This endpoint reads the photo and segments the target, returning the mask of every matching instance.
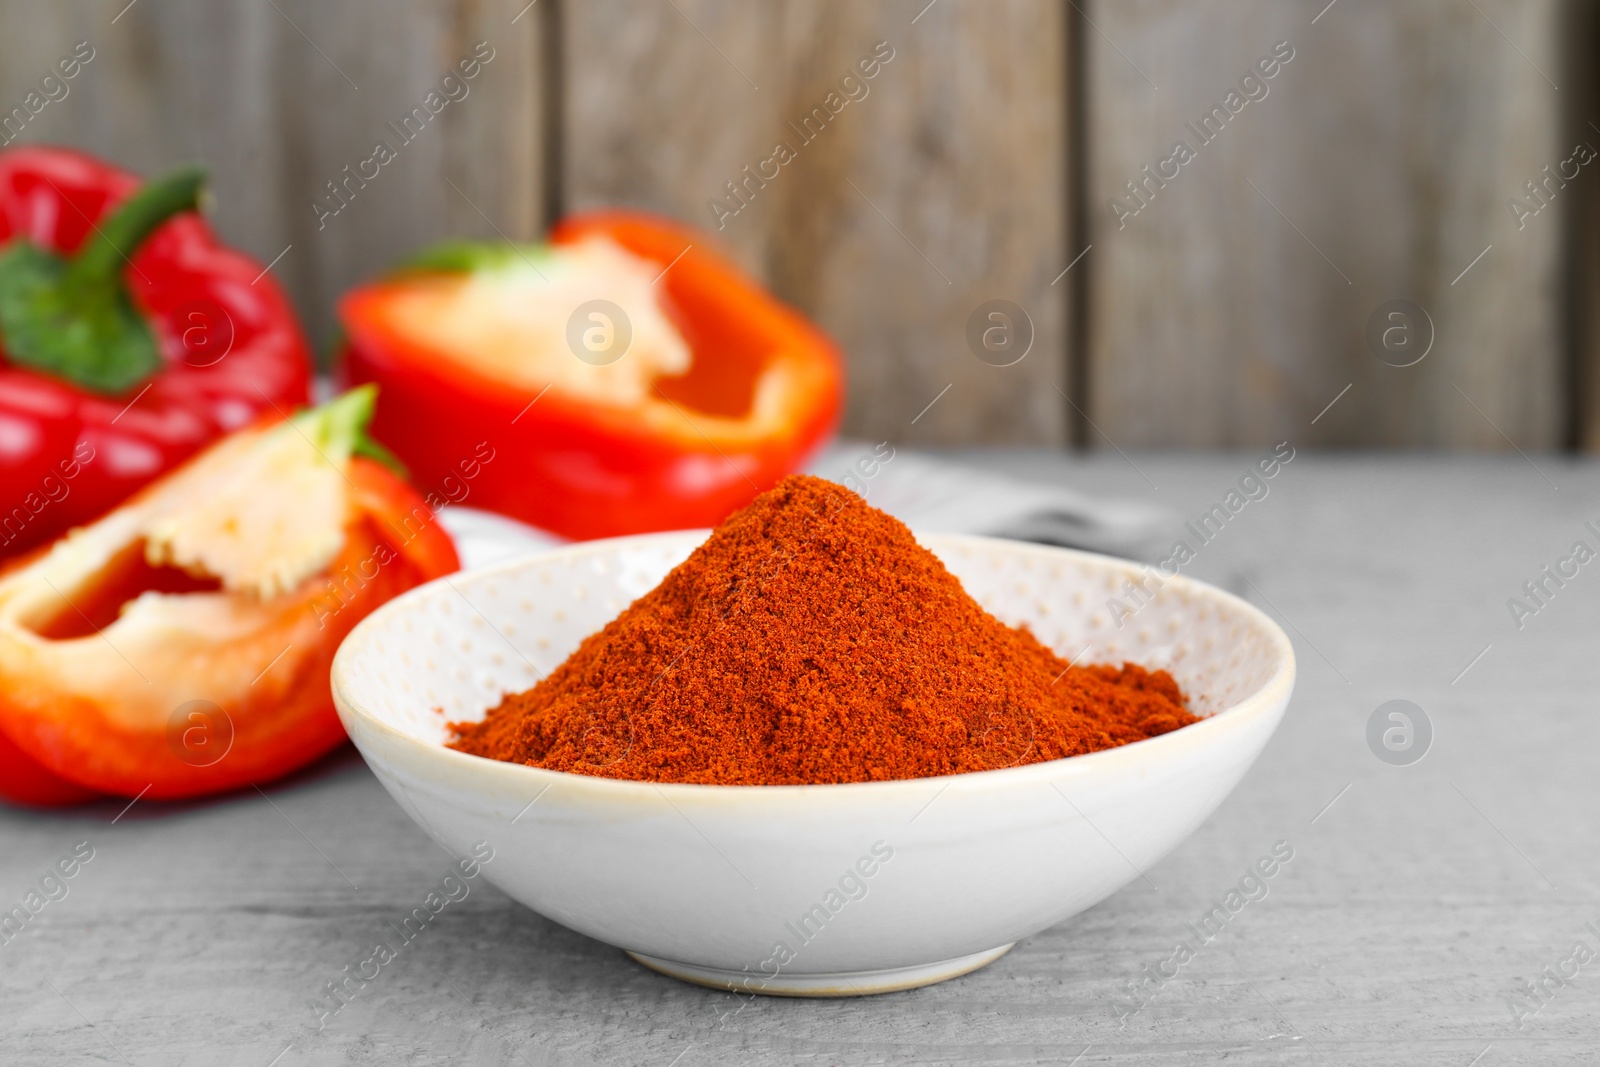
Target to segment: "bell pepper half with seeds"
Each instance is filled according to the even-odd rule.
[[[422,499],[387,464],[393,462],[366,434],[376,391],[369,385],[286,419],[272,417],[227,436],[105,516],[10,564],[0,581],[0,796],[31,803],[70,802],[86,790],[128,796],[185,797],[231,789],[281,776],[324,754],[345,738],[331,700],[329,668],[338,643],[360,619],[398,594],[459,567],[454,547]]]
[[[636,212],[606,211],[570,217],[540,245],[453,243],[434,248],[399,270],[347,293],[339,305],[347,381],[379,383],[385,399],[373,428],[426,485],[450,477],[452,465],[486,441],[500,458],[473,483],[473,503],[575,539],[714,525],[803,464],[836,426],[843,395],[842,361],[833,341],[713,248],[713,238],[664,219]]]

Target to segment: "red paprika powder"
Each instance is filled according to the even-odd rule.
[[[834,783],[939,776],[1063,758],[1148,738],[1196,721],[1171,675],[1133,665],[1070,667],[1023,628],[1010,628],[985,612],[904,525],[834,483],[796,474],[724,522],[693,554],[529,691],[508,696],[479,723],[453,723],[456,750],[561,771],[646,781],[741,785]]]

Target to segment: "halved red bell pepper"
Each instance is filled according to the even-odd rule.
[[[183,797],[229,789],[278,777],[322,755],[345,738],[331,701],[329,667],[338,643],[358,621],[388,599],[459,566],[452,544],[420,497],[389,469],[360,454],[373,399],[370,386],[288,420],[268,419],[224,439],[99,520],[0,573],[0,730],[15,747],[56,777],[85,788],[127,796]],[[14,789],[0,779],[0,795],[33,803],[51,784]]]
[[[148,182],[85,155],[63,149],[27,147],[0,152],[0,556],[52,540],[66,529],[103,513],[213,440],[276,409],[292,410],[307,400],[311,355],[284,293],[257,261],[220,245],[194,209],[203,177],[191,168]]]
[[[50,772],[12,742],[4,733],[0,731],[0,799],[31,806],[48,807],[75,804],[97,798],[100,794]]]
[[[385,399],[373,428],[425,484],[437,484],[486,440],[498,456],[471,485],[472,502],[576,539],[714,524],[803,464],[838,422],[842,395],[842,360],[829,338],[715,251],[708,236],[648,214],[617,211],[576,216],[556,227],[547,246],[453,245],[438,247],[398,273],[349,292],[338,308],[345,335],[344,372],[350,382],[379,382]]]

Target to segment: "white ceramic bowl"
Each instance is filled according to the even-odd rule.
[[[985,608],[1008,623],[1025,622],[1060,654],[1090,662],[1132,661],[1173,672],[1204,721],[1156,738],[1076,758],[942,778],[839,785],[736,787],[633,782],[555,772],[466,755],[443,747],[446,721],[478,719],[507,692],[523,691],[683,559],[707,534],[689,531],[591,542],[435,581],[384,605],[352,631],[332,664],[333,693],[346,730],[386,788],[431,837],[459,855],[486,841],[495,851],[483,875],[522,904],[666,973],[704,984],[786,995],[845,995],[910,988],[963,974],[1000,956],[1017,941],[1092,906],[1149,868],[1211,814],[1254,761],[1284,713],[1296,675],[1292,647],[1282,630],[1256,608],[1220,590],[1178,576],[1119,629],[1106,604],[1138,570],[1126,561],[1038,545],[948,534],[920,536]]]

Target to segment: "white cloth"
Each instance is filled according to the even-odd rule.
[[[500,514],[472,508],[448,506],[439,513],[439,522],[454,540],[463,570],[476,569],[506,560],[547,550],[565,543],[563,538]]]
[[[896,447],[888,460],[888,446],[842,443],[827,450],[810,465],[810,473],[843,483],[915,530],[980,534],[1073,547],[1137,558],[1155,548],[1154,542],[1177,522],[1166,510],[1138,502],[1096,499],[1064,486],[1016,478]],[[464,570],[484,566],[566,544],[563,538],[499,514],[452,505],[441,512],[440,522],[455,540]]]
[[[897,447],[885,463],[888,446],[844,442],[832,447],[811,465],[810,473],[844,483],[865,497],[869,503],[893,515],[914,530],[979,534],[1072,547],[1138,559],[1155,548],[1155,542],[1176,525],[1176,518],[1164,509],[1139,502],[1094,498],[1067,487],[1018,478]]]

